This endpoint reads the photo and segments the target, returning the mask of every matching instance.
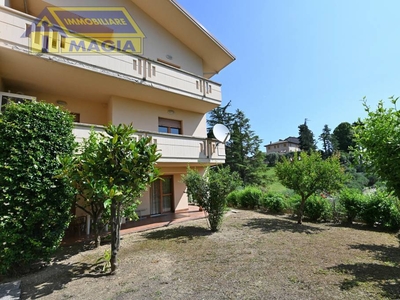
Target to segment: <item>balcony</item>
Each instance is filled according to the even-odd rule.
[[[152,143],[157,145],[157,149],[162,155],[158,162],[160,163],[173,164],[177,164],[181,163],[185,165],[189,163],[194,164],[220,164],[225,162],[225,145],[215,140],[182,135],[176,135],[145,131],[137,131],[135,136],[139,138],[144,137],[152,137]],[[98,132],[104,132],[104,127],[87,124],[76,123],[73,132],[76,137],[77,142],[80,142],[84,139],[89,137],[90,131],[92,129]]]
[[[5,81],[11,72],[17,73],[19,69],[14,66],[13,70],[8,70],[6,62],[11,66],[12,61],[14,65],[29,66],[30,74],[39,73],[35,78],[42,78],[41,72],[49,70],[48,63],[46,66],[44,61],[64,65],[62,73],[67,74],[74,73],[74,76],[66,75],[63,79],[64,88],[72,91],[77,89],[83,80],[88,86],[93,82],[90,87],[91,97],[99,96],[95,94],[115,95],[168,106],[205,113],[221,104],[221,85],[196,75],[154,60],[127,53],[121,53],[117,55],[113,55],[106,52],[97,52],[93,50],[87,50],[86,55],[78,54],[68,54],[62,50],[72,46],[57,33],[50,28],[45,33],[43,27],[33,30],[30,38],[24,37],[25,30],[34,23],[35,17],[4,6],[0,6],[0,54],[3,58],[2,64],[4,69],[0,75]],[[26,85],[32,85],[32,79],[23,74],[17,74],[20,79],[26,81]],[[80,40],[87,42],[88,38],[81,36],[75,36],[74,40],[78,45]],[[48,77],[43,80],[51,83],[47,86],[59,84],[59,78],[57,83],[52,84],[53,77]],[[30,55],[31,59],[22,56],[31,53],[32,48],[38,50],[34,55]],[[100,75],[109,78],[109,84],[101,84],[107,79],[100,79]],[[51,69],[59,73],[60,67],[52,65]],[[76,71],[71,72],[67,67],[73,67]],[[77,68],[84,70],[78,73]],[[132,83],[137,84],[133,88]],[[88,41],[96,41],[92,39]]]

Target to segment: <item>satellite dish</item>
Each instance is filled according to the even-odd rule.
[[[216,139],[220,142],[224,143],[230,140],[230,132],[229,130],[225,125],[221,124],[216,124],[213,128],[213,133]]]

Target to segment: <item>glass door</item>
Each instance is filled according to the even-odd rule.
[[[162,208],[163,212],[170,212],[172,209],[172,202],[173,196],[172,189],[172,185],[173,179],[172,181],[172,176],[163,178],[165,180],[163,181],[162,182]]]
[[[151,215],[161,214],[160,203],[160,198],[161,192],[159,187],[160,185],[159,180],[156,180],[156,181],[152,183],[151,189],[150,210]]]
[[[150,212],[151,210],[151,215],[155,215],[163,213],[172,211],[173,203],[173,176],[164,176],[152,183],[151,190],[151,200],[150,198],[151,205]]]

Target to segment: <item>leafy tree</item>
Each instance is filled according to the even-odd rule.
[[[234,114],[227,111],[230,105],[230,101],[226,106],[214,109],[210,114],[208,122],[209,128],[209,137],[212,137],[212,128],[215,124],[220,123],[228,127],[231,133],[231,139],[225,144],[226,148],[226,160],[225,165],[230,167],[231,171],[239,172],[238,173],[244,184],[263,184],[267,179],[265,175],[266,166],[264,160],[265,160],[265,156],[263,152],[259,150],[262,140],[251,129],[250,121],[241,110],[236,110]]]
[[[348,180],[346,183],[347,188],[357,189],[361,191],[366,187],[367,187],[369,183],[369,179],[367,178],[363,172],[357,172],[356,169],[355,169],[351,167],[347,167],[345,171],[348,176]]]
[[[56,157],[72,155],[75,146],[74,137],[72,133],[73,123],[71,115],[60,110],[53,105],[40,102],[27,102],[23,104],[16,104],[10,103],[0,117],[0,246],[0,274],[12,271],[17,272],[35,262],[41,260],[48,260],[50,256],[58,246],[70,221],[70,211],[72,204],[70,200],[73,196],[72,190],[66,180],[54,177],[60,172],[61,166]]]
[[[218,167],[210,167],[212,168],[207,168],[204,177],[198,171],[188,168],[187,174],[182,176],[182,180],[186,184],[188,193],[194,201],[204,209],[208,214],[209,225],[212,232],[215,232],[219,230],[222,223],[224,213],[227,203],[227,195],[234,190],[240,181],[239,175],[235,172],[231,172],[229,167],[224,168]]]
[[[104,204],[110,192],[107,188],[107,183],[108,179],[98,176],[98,161],[97,157],[99,149],[100,137],[95,131],[91,131],[89,138],[84,140],[79,147],[76,155],[61,160],[63,167],[63,172],[61,176],[66,177],[75,189],[76,197],[76,206],[84,211],[91,216],[92,224],[92,231],[94,235],[95,243],[96,248],[100,246],[101,233],[109,222],[110,214]]]
[[[142,194],[148,187],[150,183],[157,179],[159,173],[155,163],[162,156],[157,153],[157,144],[151,144],[151,137],[143,137],[137,140],[133,135],[135,131],[131,125],[108,125],[105,130],[106,133],[100,141],[98,152],[96,157],[98,178],[103,179],[106,183],[106,190],[109,191],[108,199],[105,199],[104,205],[110,206],[111,212],[111,217],[110,221],[111,225],[111,273],[115,274],[118,266],[117,261],[117,256],[120,246],[120,241],[121,213],[123,208],[128,207],[137,206],[138,200]]]
[[[342,151],[347,153],[350,152],[350,147],[354,146],[353,135],[353,127],[350,123],[346,122],[342,122],[335,128],[333,132],[333,136],[335,140],[337,149],[338,151]]]
[[[370,109],[364,98],[364,107],[368,115],[359,125],[355,127],[355,138],[358,157],[363,161],[369,171],[375,173],[386,182],[387,188],[395,193],[397,197],[400,197],[400,170],[398,166],[400,165],[400,158],[399,154],[400,146],[400,113],[396,108],[398,98],[391,97],[390,99],[394,107],[389,108],[385,108],[382,101],[379,102],[376,111]]]
[[[299,135],[300,149],[303,151],[310,152],[316,150],[316,147],[313,132],[308,128],[307,123],[307,118],[304,123],[298,126],[299,130]]]
[[[151,143],[151,137],[143,137],[137,140],[133,135],[135,131],[131,125],[121,125],[115,126],[110,124],[105,129],[105,134],[99,132],[95,138],[95,133],[91,134],[88,142],[84,145],[84,156],[74,160],[71,169],[65,175],[74,181],[89,207],[94,207],[99,216],[102,212],[101,205],[110,210],[111,240],[111,274],[115,274],[118,268],[117,257],[120,246],[120,228],[123,209],[128,209],[132,212],[136,209],[139,199],[150,183],[158,178],[158,170],[155,165],[161,155],[157,153],[157,146]]]
[[[280,160],[280,156],[279,153],[273,152],[266,154],[266,160],[268,167],[274,167],[279,160]]]
[[[331,133],[331,129],[329,128],[327,124],[325,125],[324,126],[323,131],[319,137],[319,140],[322,141],[323,147],[323,157],[325,158],[329,157],[333,154],[334,148],[333,137]]]
[[[301,196],[301,200],[298,215],[298,223],[301,224],[303,216],[305,203],[310,196],[318,192],[322,192],[322,191],[331,193],[340,189],[345,180],[345,176],[340,164],[338,156],[334,155],[325,160],[323,160],[319,152],[311,152],[309,156],[306,152],[302,152],[299,154],[296,152],[293,159],[284,158],[282,162],[278,163],[275,170],[277,176],[283,185],[293,190]]]

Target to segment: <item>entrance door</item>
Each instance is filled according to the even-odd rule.
[[[152,183],[151,190],[151,200],[150,198],[151,206],[151,215],[154,215],[172,211],[173,203],[173,176],[162,176],[161,178]]]

